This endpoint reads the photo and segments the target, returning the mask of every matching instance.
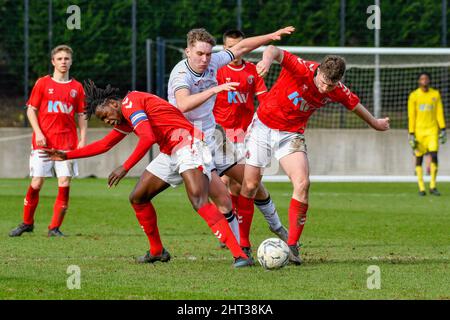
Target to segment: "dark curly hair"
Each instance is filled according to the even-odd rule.
[[[98,88],[92,80],[88,79],[87,81],[84,81],[85,101],[85,115],[88,121],[91,117],[93,113],[94,115],[98,107],[103,105],[109,100],[116,100],[120,99],[118,93],[119,89],[115,88],[108,84],[105,88]]]

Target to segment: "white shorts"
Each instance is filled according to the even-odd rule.
[[[160,153],[145,169],[173,187],[182,184],[183,180],[181,174],[190,169],[202,169],[203,173],[211,180],[211,170],[212,156],[205,142],[195,139],[193,145],[188,145],[181,148],[170,155]]]
[[[205,132],[205,140],[212,155],[213,159],[212,170],[217,170],[218,175],[221,176],[229,169],[238,163],[243,160],[243,154],[239,155],[235,149],[235,145],[228,139],[224,130],[221,126],[217,125],[216,128]]]
[[[54,161],[49,160],[45,161],[47,159],[39,157],[39,155],[43,156],[47,155],[43,151],[39,150],[32,150],[30,156],[29,167],[30,165],[30,177],[54,177],[56,174],[56,177],[73,177],[78,176],[78,165],[76,160]]]
[[[263,168],[268,167],[271,163],[272,153],[278,161],[284,157],[295,152],[307,152],[304,134],[276,130],[268,127],[260,121],[256,114],[255,115],[249,128],[245,141],[245,163],[256,167]]]

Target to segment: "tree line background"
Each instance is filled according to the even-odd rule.
[[[49,73],[52,69],[49,56],[50,48],[63,43],[70,45],[74,50],[74,62],[70,75],[81,81],[89,78],[101,84],[111,83],[125,92],[131,88],[132,22],[132,0],[105,0],[99,1],[77,0],[51,0],[51,24],[49,24],[49,0],[29,0],[29,89],[39,77]],[[147,38],[185,39],[186,32],[195,27],[204,27],[213,34],[220,44],[222,32],[237,26],[237,0],[180,0],[176,1],[136,0],[136,49],[136,90],[146,90],[146,67],[145,42]],[[251,0],[242,0],[241,17],[242,29],[248,36],[271,32],[283,26],[294,25],[297,29],[296,33],[286,38],[279,44],[309,46],[339,46],[341,40],[340,31],[340,0]],[[0,0],[0,110],[3,116],[0,125],[20,125],[23,117],[20,113],[11,119],[4,116],[24,105],[24,8],[24,0]],[[398,0],[394,1],[381,1],[381,47],[440,47],[442,43],[442,2],[438,0],[427,0],[415,1]],[[366,23],[369,14],[365,11],[375,1],[345,0],[345,46],[374,46],[374,30],[367,30]],[[70,15],[66,11],[69,5],[78,5],[81,10],[81,30],[69,30],[65,24]],[[178,47],[185,47],[182,42]]]

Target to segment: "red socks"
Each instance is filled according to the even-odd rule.
[[[159,233],[159,230],[157,226],[157,219],[156,212],[151,202],[141,204],[131,204],[136,214],[138,220],[149,241],[150,247],[150,254],[154,256],[161,255],[163,248]]]
[[[202,207],[198,211],[199,215],[204,219],[216,237],[229,248],[234,258],[241,257],[247,259],[246,254],[242,250],[237,241],[230,228],[226,219],[214,205],[209,202]]]
[[[230,195],[232,202],[233,212],[237,212],[238,204],[238,202],[239,196],[234,195],[230,193]]]
[[[249,236],[253,217],[254,211],[254,199],[247,198],[239,194],[238,202],[238,206],[237,210],[239,221],[240,239],[240,243],[241,247],[251,247]]]
[[[308,204],[300,202],[293,198],[292,197],[290,204],[288,212],[289,216],[289,226],[288,241],[288,245],[296,245],[300,237],[303,230],[306,219],[306,215],[308,208]]]
[[[34,223],[34,214],[39,201],[39,195],[40,189],[33,189],[30,184],[26,196],[24,200],[23,221],[25,224],[29,224],[30,225]]]
[[[53,215],[51,222],[48,228],[49,230],[58,227],[58,229],[61,225],[68,207],[69,195],[70,187],[58,187],[58,194],[54,204]]]

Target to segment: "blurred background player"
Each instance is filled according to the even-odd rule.
[[[190,30],[187,35],[187,47],[185,51],[187,58],[178,63],[171,72],[168,84],[168,96],[169,102],[176,106],[192,124],[205,133],[205,140],[213,156],[213,167],[210,189],[210,197],[222,213],[226,216],[236,238],[243,234],[240,227],[250,225],[249,220],[253,216],[244,216],[239,213],[239,208],[237,208],[238,214],[241,219],[238,224],[234,213],[231,199],[226,186],[219,177],[224,174],[240,182],[243,180],[244,166],[236,162],[233,158],[226,155],[235,153],[227,151],[233,148],[222,134],[222,139],[216,139],[216,123],[213,112],[216,95],[223,91],[235,91],[239,83],[229,82],[217,86],[217,70],[244,54],[272,41],[281,39],[281,36],[290,34],[296,29],[292,27],[287,27],[269,34],[247,38],[241,41],[231,48],[215,53],[211,52],[216,43],[214,37],[203,28]],[[239,241],[247,255],[251,256],[249,239],[240,237]],[[258,192],[257,199],[263,200],[267,198],[266,193]]]
[[[419,196],[426,196],[422,167],[423,157],[427,152],[431,155],[430,172],[430,187],[429,191],[431,195],[439,196],[440,194],[436,187],[436,179],[438,168],[438,158],[439,142],[444,144],[447,140],[445,127],[446,128],[444,113],[440,92],[430,86],[431,77],[427,72],[421,72],[418,78],[418,88],[410,93],[408,100],[408,118],[409,142],[415,153],[416,161],[416,167],[415,169],[418,180]]]
[[[23,232],[32,232],[34,228],[34,216],[39,200],[39,193],[46,177],[52,177],[54,171],[58,179],[58,192],[53,211],[53,216],[48,229],[48,236],[63,236],[63,233],[59,230],[68,208],[70,184],[71,178],[78,175],[78,167],[76,161],[70,160],[61,162],[45,161],[39,157],[40,148],[52,148],[67,151],[83,147],[86,142],[87,121],[84,117],[84,93],[83,86],[73,78],[69,79],[69,71],[72,64],[72,49],[66,45],[60,45],[51,50],[51,62],[54,67],[53,76],[48,75],[38,79],[27,103],[27,113],[28,119],[33,129],[32,142],[32,149],[30,157],[30,170],[31,182],[24,200],[23,222],[9,233],[11,237],[21,236]],[[77,120],[80,131],[80,140],[78,140],[75,117]]]
[[[246,61],[240,56],[225,66],[221,67],[217,73],[217,79],[218,85],[230,82],[239,83],[235,91],[223,91],[218,93],[216,99],[213,112],[216,121],[224,130],[228,139],[234,144],[234,161],[242,161],[244,157],[244,140],[246,131],[252,120],[255,110],[254,100],[255,95],[260,103],[268,91],[263,78],[257,74],[256,67],[253,63]],[[268,224],[270,230],[281,237],[285,241],[287,241],[287,231],[281,222],[274,204],[269,194],[261,183],[261,193],[264,197],[262,200],[256,199],[255,204],[263,214]],[[243,40],[245,36],[243,32],[239,30],[228,30],[223,35],[223,39],[224,49],[230,49],[238,43]],[[241,186],[239,182],[225,175],[220,178],[228,185],[234,209],[236,208]]]
[[[320,64],[313,61],[306,61],[286,51],[271,45],[264,50],[262,61],[257,64],[258,74],[265,77],[275,59],[281,64],[282,69],[276,82],[260,105],[249,129],[246,141],[246,159],[244,179],[239,198],[239,208],[252,214],[254,208],[253,204],[257,186],[262,177],[263,169],[270,164],[272,155],[280,162],[281,166],[288,176],[293,186],[293,192],[288,211],[289,225],[288,243],[291,253],[290,261],[298,265],[302,263],[297,244],[303,230],[307,215],[310,180],[309,179],[309,167],[304,133],[309,117],[317,110],[329,102],[339,102],[356,114],[374,129],[382,131],[389,129],[389,118],[375,119],[360,102],[359,98],[346,87],[341,81],[344,75],[346,67],[344,59],[338,56],[327,56]]]
[[[122,101],[117,95],[117,89],[108,85],[105,89],[97,88],[91,80],[86,86],[87,104],[86,112],[89,119],[93,113],[101,120],[115,127],[107,136],[80,149],[69,152],[64,152],[46,149],[52,159],[57,160],[91,157],[108,151],[130,133],[134,132],[139,139],[135,149],[125,162],[110,174],[108,180],[109,187],[116,186],[132,167],[146,155],[155,142],[160,146],[160,153],[147,167],[129,197],[137,218],[149,241],[150,248],[145,255],[138,258],[137,263],[168,262],[171,258],[169,253],[162,245],[157,224],[157,216],[151,200],[170,186],[176,186],[184,182],[188,197],[194,209],[203,218],[217,238],[229,248],[235,260],[234,267],[245,267],[253,264],[240,247],[225,218],[208,199],[211,154],[203,141],[203,133],[192,126],[177,109],[166,101],[152,94],[135,91],[130,92]]]

